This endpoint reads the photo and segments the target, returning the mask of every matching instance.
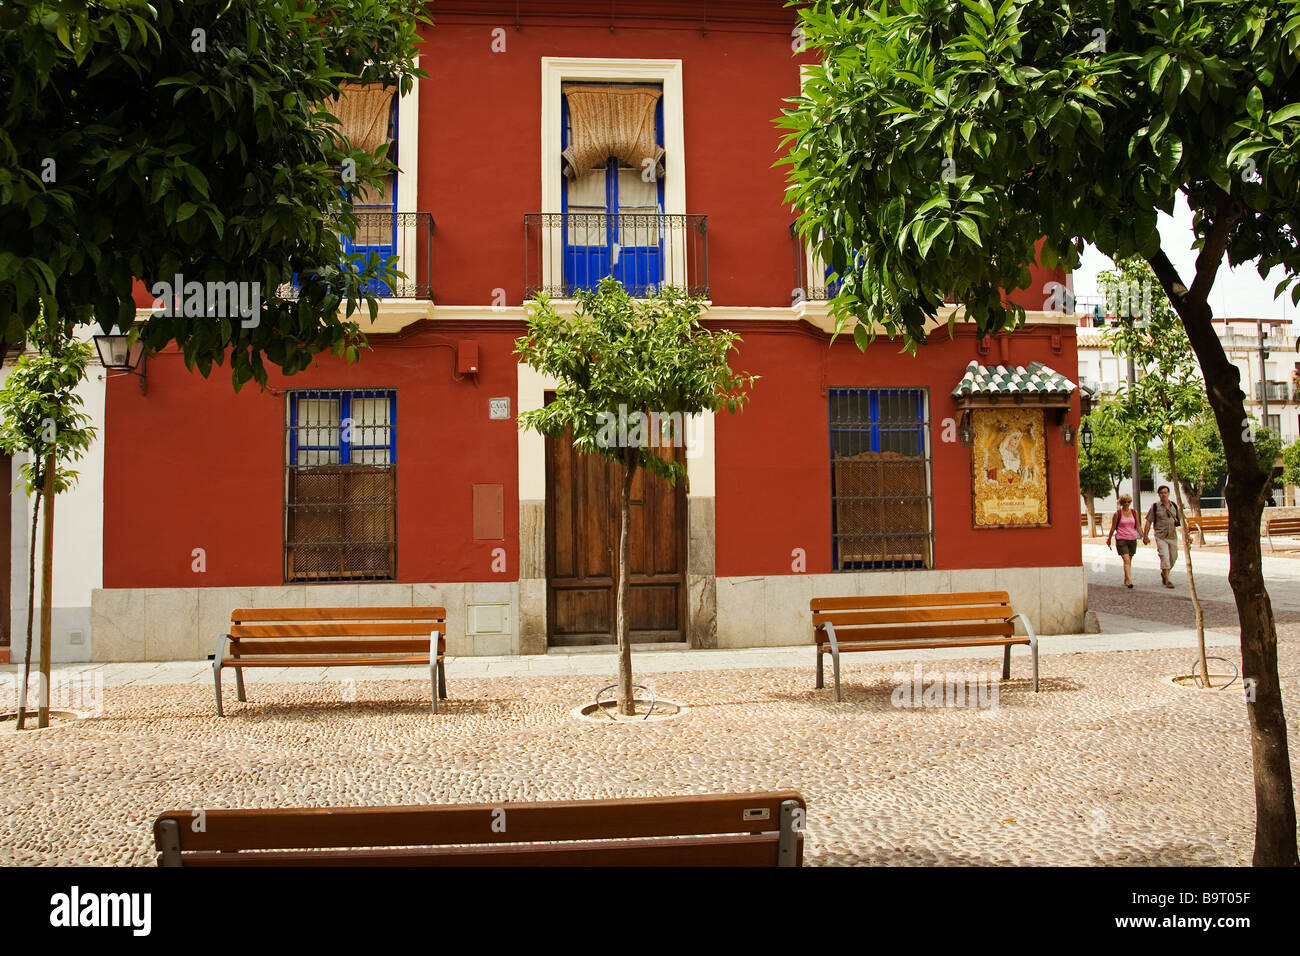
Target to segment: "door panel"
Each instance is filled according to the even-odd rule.
[[[619,517],[622,469],[597,455],[578,453],[567,436],[546,439],[547,471],[547,507],[548,643],[553,646],[617,643],[614,635]],[[676,487],[639,469],[632,488],[629,536],[629,605],[631,640],[636,643],[685,641],[685,482]],[[664,450],[684,460],[684,449]]]

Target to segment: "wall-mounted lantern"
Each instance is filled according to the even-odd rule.
[[[116,327],[113,333],[93,336],[102,365],[108,370],[122,371],[139,376],[141,393],[147,395],[144,343],[138,340],[132,343],[129,335],[117,332]]]

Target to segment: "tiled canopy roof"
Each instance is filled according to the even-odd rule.
[[[953,398],[994,397],[1003,396],[1068,397],[1077,386],[1064,376],[1039,362],[1035,361],[1028,366],[982,366],[972,360],[967,367],[962,379],[952,393]]]

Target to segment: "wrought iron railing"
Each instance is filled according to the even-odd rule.
[[[792,299],[806,301],[824,301],[834,298],[838,293],[840,283],[838,279],[832,281],[830,277],[832,273],[820,255],[798,233],[797,224],[792,223],[789,228],[794,263]],[[960,304],[955,295],[945,295],[944,303],[950,305]]]
[[[357,207],[358,226],[352,236],[340,236],[345,252],[365,254],[372,252],[381,259],[395,258],[394,267],[405,276],[386,282],[377,280],[368,284],[365,290],[378,298],[432,299],[432,244],[434,221],[429,212],[395,212],[387,208],[380,209]],[[280,288],[280,295],[294,297],[298,290],[298,276],[293,281]]]
[[[525,296],[541,293],[558,298],[571,298],[576,291],[594,289],[606,275],[618,279],[632,296],[642,297],[668,285],[685,289],[691,296],[709,296],[707,215],[688,214],[620,213],[534,213],[525,215]]]
[[[1268,381],[1267,386],[1267,397],[1270,402],[1287,402],[1289,398],[1287,383],[1278,381]],[[1255,382],[1255,400],[1260,401],[1264,391],[1264,382]]]

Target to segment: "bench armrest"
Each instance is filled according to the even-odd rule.
[[[832,650],[833,654],[838,655],[839,651],[838,643],[836,637],[833,623],[829,622],[825,622],[816,626],[815,630],[825,630],[827,634]]]
[[[1030,638],[1031,647],[1036,647],[1037,641],[1037,635],[1028,617],[1022,612],[1018,612],[1005,619],[1005,623],[1013,623],[1018,617],[1023,623],[1026,631],[1026,635]]]

